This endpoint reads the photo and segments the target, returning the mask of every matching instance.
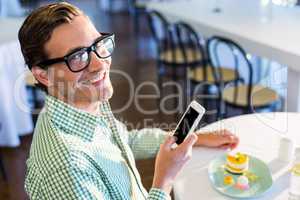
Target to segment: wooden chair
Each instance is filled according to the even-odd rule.
[[[183,65],[186,69],[186,79],[184,87],[186,92],[186,97],[189,98],[196,99],[201,102],[203,106],[207,108],[207,112],[203,121],[209,122],[210,120],[209,115],[215,115],[215,108],[211,111],[210,105],[212,101],[212,97],[210,87],[221,87],[221,81],[214,77],[213,68],[209,65],[207,56],[205,50],[205,41],[203,37],[199,34],[188,24],[184,22],[178,22],[174,24],[176,32],[176,39],[178,42],[178,49],[180,53]],[[228,83],[233,81],[239,77],[235,70],[227,68],[220,68],[220,72],[222,75],[222,82]],[[193,89],[197,86],[197,90]],[[188,100],[184,102],[189,103]],[[201,91],[198,90],[201,88]]]
[[[136,0],[128,0],[129,10],[129,12],[132,17],[134,24],[134,33],[138,36],[140,32],[140,21],[142,16],[145,15],[146,11],[146,8],[144,4],[140,3]]]
[[[161,92],[162,90],[162,77],[170,77],[174,81],[178,81],[178,77],[179,78],[183,79],[185,92],[183,104],[187,105],[188,87],[187,68],[196,66],[203,65],[205,61],[204,58],[204,50],[198,46],[198,37],[193,37],[196,35],[185,34],[182,27],[188,27],[182,24],[170,24],[159,12],[155,11],[148,11],[147,14],[151,32],[157,48],[157,55],[156,57],[157,61],[158,83]],[[178,74],[178,70],[181,69],[179,76]]]
[[[274,109],[276,105],[280,100],[279,95],[272,89],[266,86],[261,85],[253,82],[253,67],[249,57],[242,47],[241,47],[235,42],[227,38],[215,36],[209,39],[207,43],[207,53],[208,51],[210,65],[213,66],[214,77],[221,82],[223,82],[222,86],[223,86],[219,92],[221,99],[225,104],[225,108],[230,107],[241,109],[243,113],[252,113],[256,110],[265,109],[265,108]],[[220,72],[221,61],[221,57],[219,49],[221,46],[228,49],[231,53],[232,57],[234,61],[234,68],[238,74],[242,74],[242,72],[247,72],[248,76],[242,79],[236,79],[233,83],[229,85],[225,85]],[[226,117],[227,111],[224,113],[219,113],[223,116],[220,117]],[[242,61],[244,65],[241,64]]]
[[[139,172],[140,173],[142,182],[144,187],[149,191],[152,185],[154,173],[155,163],[155,158],[150,158],[148,159],[142,159],[136,160],[136,165]]]
[[[4,180],[8,179],[6,177],[6,175],[3,162],[1,158],[1,155],[0,158],[0,173],[1,173]]]
[[[142,159],[136,160],[136,166],[140,174],[143,185],[148,192],[150,190],[152,186],[154,173],[155,165],[155,158],[149,158],[147,159]],[[174,199],[174,195],[172,190],[171,194],[171,198]]]
[[[235,70],[228,68],[222,67],[218,70],[222,77],[220,80],[215,77],[213,71],[213,67],[209,65],[207,56],[205,50],[205,42],[204,38],[199,35],[189,24],[183,22],[179,22],[175,24],[177,36],[177,39],[179,42],[180,49],[187,67],[188,80],[191,81],[192,86],[199,86],[199,84],[202,84],[201,98],[197,98],[200,99],[206,108],[209,101],[212,99],[207,99],[202,97],[207,97],[210,93],[210,86],[220,87],[222,81],[223,82],[228,83],[234,81],[239,78],[238,72],[237,74]],[[191,86],[186,88],[189,90],[188,95],[193,94],[190,90]]]
[[[221,81],[214,77],[213,68],[209,65],[204,46],[205,42],[204,38],[199,35],[188,23],[180,22],[175,24],[176,29],[180,46],[184,57],[187,63],[190,60],[194,60],[198,61],[194,63],[189,67],[189,79],[197,83],[200,82],[205,81],[211,84],[217,84]],[[222,81],[226,83],[233,81],[238,78],[238,74],[236,74],[235,70],[229,68],[221,67],[219,71],[222,77]],[[192,58],[192,53],[194,55]]]

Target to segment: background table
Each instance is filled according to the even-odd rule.
[[[18,146],[20,142],[19,137],[21,135],[32,133],[33,129],[30,108],[27,102],[28,98],[25,86],[24,75],[27,71],[17,38],[18,31],[24,19],[25,18],[0,18],[0,25],[1,29],[0,34],[0,94],[1,98],[0,109],[0,122],[1,126],[0,133],[0,146],[8,146],[13,147]]]
[[[260,198],[257,199],[262,200],[288,200],[289,168],[288,164],[277,159],[277,152],[280,138],[284,135],[292,138],[300,148],[300,135],[299,130],[300,114],[296,113],[266,113],[264,114],[249,114],[223,120],[212,124],[202,129],[201,131],[213,130],[227,128],[240,137],[240,144],[237,150],[250,154],[261,159],[267,163],[271,171],[273,177],[274,183],[271,189]],[[208,175],[208,166],[210,161],[217,157],[222,155],[227,152],[222,150],[218,150],[203,148],[195,148],[193,151],[193,156],[190,162],[186,165],[177,178],[174,188],[175,200],[196,200],[203,199],[216,200],[231,199],[222,195],[214,190],[210,183]]]
[[[240,44],[246,51],[254,55],[260,56],[287,66],[289,70],[287,102],[287,111],[300,111],[300,67],[299,63],[300,57],[300,50],[299,46],[300,42],[300,25],[298,20],[300,17],[300,7],[288,8],[275,5],[271,7],[271,14],[272,18],[266,22],[263,20],[266,13],[266,9],[260,5],[261,0],[220,0],[216,1],[196,0],[185,0],[187,1],[152,3],[147,3],[147,8],[157,10],[167,17],[172,22],[180,20],[184,21],[190,24],[201,34],[207,37],[214,35],[224,36],[234,40]],[[278,75],[283,71],[275,71],[268,79],[264,80],[269,87],[278,84],[278,87],[287,87],[278,83]],[[222,11],[218,13],[213,12],[215,2],[218,2],[218,6]]]

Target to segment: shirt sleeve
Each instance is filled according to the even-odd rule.
[[[161,129],[155,128],[149,129],[151,128],[143,128],[145,129],[137,130],[133,130],[128,132],[128,143],[131,148],[135,158],[138,159],[144,159],[154,157],[157,153],[160,147],[160,144],[163,143],[167,135],[167,133]]]
[[[117,121],[118,125],[123,137],[130,147],[132,151],[135,158],[136,159],[144,159],[154,157],[157,153],[159,149],[161,143],[163,143],[167,135],[167,132],[163,131],[162,129],[154,128],[146,128],[139,130],[135,129],[130,131],[128,131],[126,126],[121,122]]]
[[[90,173],[85,170],[77,169],[79,168],[65,168],[56,170],[48,174],[45,178],[44,182],[39,199],[52,200],[72,200],[76,199],[85,200],[109,200],[110,198],[109,193],[107,189],[101,179],[101,178],[94,175]]]
[[[151,188],[149,192],[149,196],[148,196],[147,200],[171,200],[171,199],[170,195],[161,190],[157,188]]]

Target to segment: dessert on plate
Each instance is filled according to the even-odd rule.
[[[224,180],[223,181],[224,185],[234,185],[235,183],[234,178],[232,176],[228,175],[226,175],[225,177],[224,175]]]
[[[239,176],[237,180],[237,184],[234,186],[238,189],[243,190],[248,190],[250,187],[248,178],[245,176]]]
[[[249,164],[249,159],[248,155],[239,152],[237,153],[230,153],[226,156],[226,160],[225,169],[229,172],[233,174],[242,174],[248,170]]]

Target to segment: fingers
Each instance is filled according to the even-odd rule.
[[[236,148],[239,143],[239,139],[238,137],[227,130],[225,129],[217,131],[214,132],[217,136],[216,140],[218,140],[216,147],[218,147],[222,149],[228,149],[228,148],[232,149]]]
[[[174,136],[170,135],[168,135],[165,140],[163,144],[162,143],[161,148],[167,150],[171,150],[172,145],[175,143],[176,139]]]
[[[235,143],[239,141],[237,140],[239,140],[237,136],[226,130],[225,129],[222,133],[224,134],[221,135],[225,142],[226,141],[228,143]]]
[[[176,159],[181,161],[182,162],[186,162],[188,160],[192,157],[192,148],[195,143],[197,139],[197,135],[194,134],[190,134],[174,151],[174,155],[176,156]]]
[[[233,149],[237,147],[239,143],[239,138],[233,135],[225,135],[227,136],[223,136],[223,144],[219,147],[223,149],[229,149],[227,148]]]
[[[235,142],[231,144],[231,147],[229,148],[234,149],[239,145],[239,139],[237,136],[235,139]]]
[[[222,149],[226,150],[230,148],[231,148],[231,144],[225,144],[218,147],[221,149]]]
[[[197,140],[198,138],[198,136],[196,134],[192,133],[193,134],[189,134],[187,138],[183,141],[183,143],[179,145],[179,148],[182,149],[186,149],[193,146]]]
[[[216,132],[221,135],[232,135],[234,134],[230,132],[230,131],[226,129],[222,129],[218,131],[216,131]]]

